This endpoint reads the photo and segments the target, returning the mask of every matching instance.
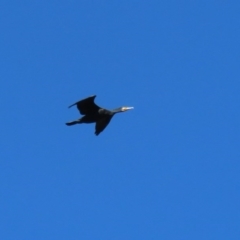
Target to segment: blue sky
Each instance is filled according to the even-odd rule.
[[[240,1],[124,1],[55,1],[51,0],[33,1],[0,1],[1,53],[1,74],[0,97],[1,103],[0,132],[0,184],[0,239],[7,240],[98,239],[131,240],[160,239],[185,240],[240,239],[240,206],[240,177],[239,129],[240,85],[239,59],[240,55]],[[64,123],[80,117],[76,108],[66,108],[76,101],[94,94],[98,95],[95,102],[100,106],[111,109],[122,106],[134,106],[135,110],[116,115],[106,129],[97,138],[94,134],[94,124],[68,127]]]

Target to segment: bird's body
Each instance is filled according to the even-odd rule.
[[[71,126],[76,124],[87,123],[96,123],[95,128],[95,134],[98,135],[104,130],[111,120],[113,116],[117,113],[126,111],[134,108],[132,107],[123,107],[112,110],[108,110],[100,107],[94,103],[94,98],[95,100],[96,95],[95,95],[79,101],[69,106],[69,108],[75,105],[76,105],[80,113],[80,114],[84,115],[84,116],[77,120],[71,121],[72,122],[67,122],[66,125]]]

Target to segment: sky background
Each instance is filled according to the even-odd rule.
[[[240,93],[240,1],[216,1],[180,1],[174,0],[150,1],[44,0],[40,1],[24,0],[0,0],[0,27],[1,31],[0,46],[0,99],[1,103],[0,126],[0,240],[74,240],[78,239],[95,240],[146,240],[150,239],[185,240],[240,239],[240,154],[239,150],[240,136],[239,121]],[[76,108],[67,109],[70,104],[94,94],[98,105],[110,109],[122,106],[135,106],[134,110],[116,115],[106,129],[96,138],[93,124],[67,127],[65,122],[79,118],[79,113]]]

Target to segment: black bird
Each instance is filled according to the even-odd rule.
[[[95,129],[95,134],[98,135],[106,128],[112,118],[115,114],[120,112],[124,112],[128,110],[133,109],[133,107],[122,107],[112,110],[108,110],[100,107],[94,103],[94,98],[95,100],[96,94],[85,99],[79,101],[69,106],[69,108],[75,105],[76,105],[80,113],[80,114],[84,115],[84,116],[77,120],[69,122],[66,123],[67,126],[71,126],[76,124],[87,123],[92,123],[96,122]]]

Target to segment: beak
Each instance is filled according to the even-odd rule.
[[[124,107],[124,111],[130,110],[135,108],[133,107]]]

